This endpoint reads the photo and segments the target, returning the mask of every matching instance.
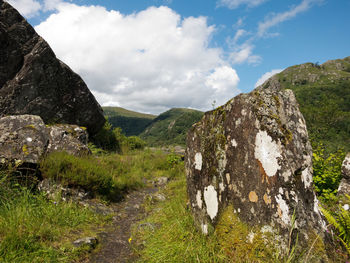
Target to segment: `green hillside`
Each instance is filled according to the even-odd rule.
[[[127,136],[139,135],[152,121],[157,116],[149,114],[145,114],[124,109],[120,107],[103,107],[105,117],[107,117],[109,122],[111,123],[114,128],[118,127],[122,128],[123,133]]]
[[[275,76],[284,88],[293,90],[300,105],[300,109],[306,120],[309,133],[313,146],[323,143],[328,151],[332,152],[339,148],[343,148],[347,151],[350,151],[350,57],[345,57],[347,58],[328,61],[321,65],[310,63],[303,64],[290,67]]]
[[[156,118],[152,122],[140,136],[143,139],[150,145],[172,145],[176,144],[181,145],[185,145],[185,141],[186,135],[188,130],[194,123],[199,121],[203,115],[203,112],[195,110],[190,109],[178,108],[173,108],[161,114]]]

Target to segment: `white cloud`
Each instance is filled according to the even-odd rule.
[[[7,2],[10,4],[15,8],[24,16],[28,18],[30,18],[38,14],[42,7],[39,1],[33,0],[8,0]]]
[[[261,63],[262,58],[258,55],[254,55],[253,52],[254,46],[248,43],[250,42],[246,41],[245,43],[239,46],[236,46],[232,52],[230,54],[230,62],[233,64],[241,64],[245,62],[249,64],[257,65],[257,64]]]
[[[241,5],[245,5],[251,8],[251,7],[255,7],[267,1],[268,0],[220,0],[216,2],[218,7],[224,6],[229,8],[230,9],[235,9],[239,7]]]
[[[239,92],[237,88],[239,79],[237,74],[222,57],[223,50],[216,48],[210,48],[208,44],[215,30],[215,26],[208,26],[205,17],[190,17],[182,19],[177,13],[167,7],[151,7],[143,11],[129,15],[124,15],[117,11],[108,11],[104,8],[99,6],[80,6],[66,3],[56,6],[56,12],[35,28],[49,43],[59,58],[65,62],[83,77],[99,102],[104,105],[114,105],[145,112],[158,113],[172,107],[189,107],[205,110],[209,109],[212,101],[216,100],[218,104],[223,104]]]
[[[275,69],[262,75],[258,80],[255,85],[255,88],[261,85],[268,79],[276,74],[277,74],[284,70],[282,69]]]
[[[274,14],[271,15],[266,18],[265,21],[259,23],[257,35],[260,37],[264,36],[270,28],[285,21],[293,18],[300,13],[303,12],[307,11],[314,4],[322,2],[322,0],[304,0],[298,5],[293,7],[289,10],[285,12]]]

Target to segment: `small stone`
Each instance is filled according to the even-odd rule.
[[[73,244],[76,247],[80,247],[86,245],[87,245],[92,249],[96,248],[96,247],[98,243],[98,239],[95,237],[84,237],[86,238],[82,238],[74,241]]]
[[[166,199],[166,197],[162,194],[158,193],[154,195],[154,198],[158,201],[165,201]]]

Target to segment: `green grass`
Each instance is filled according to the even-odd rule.
[[[69,202],[56,202],[47,200],[43,194],[34,194],[29,190],[18,185],[9,182],[7,173],[1,171],[0,176],[0,193],[1,197],[0,206],[0,262],[72,262],[87,253],[86,248],[74,248],[71,241],[82,237],[94,235],[93,227],[94,228],[106,222],[107,218],[95,214],[87,208],[83,208]]]
[[[155,231],[149,228],[140,229],[136,224],[132,238],[132,242],[136,251],[140,256],[139,262],[225,262],[225,255],[218,245],[218,241],[215,235],[206,237],[199,233],[194,225],[193,218],[186,205],[186,198],[185,179],[183,176],[174,180],[168,185],[166,190],[167,200],[163,203],[159,203],[154,206],[148,206],[145,208],[154,211],[145,219],[143,223],[150,223],[160,228],[156,227]]]
[[[144,180],[163,176],[167,177],[171,177],[174,173],[171,162],[167,159],[167,155],[159,151],[143,150],[145,151],[133,151],[124,155],[116,154],[112,154],[97,156],[76,157],[65,153],[53,153],[46,157],[40,164],[43,177],[53,179],[59,181],[64,185],[71,186],[80,187],[87,191],[89,191],[96,196],[109,200],[116,201],[121,199],[124,194],[132,190],[138,189],[144,186]]]

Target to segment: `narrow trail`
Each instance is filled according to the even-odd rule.
[[[103,232],[99,234],[99,240],[101,248],[92,252],[88,259],[83,262],[86,263],[120,263],[133,262],[136,258],[129,243],[129,239],[131,235],[131,226],[146,216],[142,205],[146,196],[157,192],[158,188],[154,186],[137,191],[135,191],[127,195],[124,200],[119,203],[112,204],[111,207],[114,215],[112,224],[106,228]]]

